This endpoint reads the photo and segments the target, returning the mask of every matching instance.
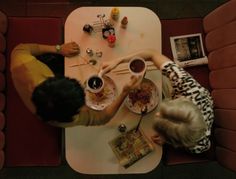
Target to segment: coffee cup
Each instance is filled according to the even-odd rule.
[[[129,68],[130,72],[134,75],[144,75],[144,74],[146,70],[146,65],[145,60],[141,57],[137,57],[139,56],[135,57],[130,60],[128,68]]]
[[[87,88],[90,92],[94,93],[98,93],[102,91],[104,86],[104,82],[103,78],[97,75],[92,75],[94,76],[89,77],[87,81],[86,82],[86,90]]]

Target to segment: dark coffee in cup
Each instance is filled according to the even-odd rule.
[[[104,82],[102,78],[98,76],[92,76],[88,79],[87,84],[87,89],[92,92],[95,93],[97,93],[101,91],[104,85]]]
[[[130,68],[131,72],[136,73],[140,73],[144,72],[144,71],[146,67],[145,61],[143,59],[139,58],[135,58],[131,60],[129,64],[129,70]]]
[[[96,90],[97,89],[101,88],[103,84],[103,82],[101,78],[95,76],[91,78],[90,78],[88,82],[89,87]]]

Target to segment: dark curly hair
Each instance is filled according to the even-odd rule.
[[[72,79],[67,77],[59,76],[51,77],[46,80],[37,86],[34,90],[32,96],[32,101],[36,108],[36,113],[41,117],[43,121],[72,122],[72,116],[78,113],[80,108],[85,104],[85,95],[84,90],[81,85],[76,79]]]

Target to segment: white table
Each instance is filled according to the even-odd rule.
[[[86,54],[86,48],[91,48],[94,52],[99,51],[103,52],[102,57],[92,57],[99,61],[109,61],[141,49],[150,48],[155,49],[161,53],[161,25],[159,19],[156,14],[147,8],[139,7],[118,7],[120,10],[120,18],[118,22],[114,22],[114,26],[116,31],[117,42],[114,48],[109,47],[106,40],[103,39],[101,32],[89,34],[82,31],[84,24],[92,24],[100,19],[96,18],[98,14],[105,14],[105,19],[109,18],[112,7],[81,7],[70,13],[65,23],[65,42],[75,41],[80,45],[82,58],[79,56],[65,60],[65,75],[71,77],[76,78],[83,83],[90,75],[97,72],[98,66],[83,65],[83,66],[71,67],[69,66],[85,62],[84,58],[88,59],[92,58]],[[65,143],[66,159],[69,165],[76,171],[86,174],[114,174],[137,173],[146,173],[154,169],[160,162],[162,154],[162,147],[154,144],[155,150],[125,170],[118,162],[108,143],[111,140],[120,134],[118,130],[119,124],[123,123],[130,129],[137,125],[140,116],[129,111],[123,104],[120,109],[111,121],[107,124],[103,126],[78,126],[70,128],[66,128],[65,133]],[[155,133],[152,127],[154,120],[154,116],[159,107],[145,116],[141,124],[141,128],[149,138]],[[129,80],[130,74],[118,75],[110,73],[109,75],[115,82],[119,93],[125,83]],[[157,86],[160,93],[162,88],[161,79],[161,75],[159,70],[147,72],[146,77],[152,80]],[[129,22],[126,29],[120,28],[120,22],[123,16],[127,16]],[[121,68],[125,68],[127,64],[123,64]]]

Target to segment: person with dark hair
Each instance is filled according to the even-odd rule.
[[[110,121],[117,111],[125,98],[131,89],[135,88],[140,80],[136,77],[132,76],[130,82],[125,85],[120,95],[108,106],[103,111],[98,111],[91,109],[85,105],[85,95],[84,90],[79,81],[66,77],[61,74],[63,70],[59,70],[58,75],[53,66],[53,64],[47,65],[48,60],[44,61],[47,56],[42,56],[45,54],[54,54],[53,60],[54,60],[56,66],[56,56],[60,55],[68,57],[77,55],[81,52],[78,44],[74,42],[58,45],[28,44],[18,44],[13,50],[11,54],[11,67],[10,67],[12,79],[15,87],[19,95],[26,106],[31,111],[36,114],[44,121],[54,126],[61,127],[69,127],[77,125],[103,125]],[[41,61],[36,57],[45,58]]]
[[[32,95],[32,100],[35,105],[37,109],[36,113],[45,121],[49,121],[56,118],[58,122],[72,122],[73,119],[71,117],[79,112],[79,108],[81,108],[85,103],[85,96],[83,88],[77,80],[59,76],[61,77],[54,76],[56,77],[50,77],[35,88]]]

